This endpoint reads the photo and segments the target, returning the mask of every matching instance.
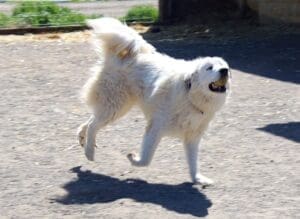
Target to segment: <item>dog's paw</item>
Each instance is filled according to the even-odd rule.
[[[85,140],[84,136],[78,135],[78,140],[81,147],[84,147]]]
[[[135,153],[129,153],[127,156],[128,159],[133,166],[141,166],[140,160],[139,156]]]
[[[200,174],[197,174],[195,178],[193,179],[193,183],[202,185],[203,186],[209,186],[214,184],[213,180],[212,180],[207,177]]]
[[[94,161],[95,147],[97,146],[92,146],[94,147],[85,147],[85,155],[88,160],[93,161]]]
[[[137,162],[138,158],[137,160],[137,154],[135,153],[130,153],[128,154],[127,155],[128,160],[131,162],[132,166],[133,165]]]
[[[149,165],[150,164],[149,160],[148,162],[144,160],[142,160],[138,154],[134,153],[129,153],[127,156],[128,160],[130,161],[133,166],[140,167],[145,167]]]
[[[78,128],[77,134],[79,145],[82,147],[84,147],[85,141],[85,130],[80,127],[81,128]]]

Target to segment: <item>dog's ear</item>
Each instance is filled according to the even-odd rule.
[[[184,80],[186,90],[189,91],[190,90],[192,85],[191,82],[191,78],[190,77],[186,79],[185,78],[185,82]]]

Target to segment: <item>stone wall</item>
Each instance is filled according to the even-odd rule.
[[[188,17],[192,15],[196,17],[203,17],[207,16],[209,17],[217,13],[224,14],[223,19],[228,15],[231,15],[231,18],[237,18],[241,17],[249,10],[258,14],[259,19],[260,23],[268,24],[281,22],[288,23],[295,23],[300,24],[300,0],[159,0],[160,15],[160,19],[162,22],[179,21],[183,21]]]
[[[300,0],[258,0],[258,9],[260,21],[262,23],[268,24],[271,23],[279,23],[277,22],[284,23],[295,23],[300,24]]]
[[[238,7],[236,0],[160,0],[159,2],[160,16],[160,20],[163,22],[177,21],[181,21],[191,16],[199,17],[203,17],[218,13],[224,13],[230,11],[237,11]]]

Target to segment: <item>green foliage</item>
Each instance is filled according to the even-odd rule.
[[[11,18],[20,26],[58,26],[74,24],[84,24],[84,22],[87,17],[81,13],[75,12],[70,9],[65,7],[61,7],[52,2],[42,1],[37,1],[33,2],[23,2],[18,4],[14,9]]]
[[[158,19],[159,14],[157,9],[155,7],[148,5],[139,5],[141,6],[136,6],[130,9],[125,16],[126,17],[121,18],[121,20],[130,21],[145,21],[156,22]]]
[[[0,27],[4,27],[8,25],[9,21],[10,20],[8,16],[2,13],[0,13]]]

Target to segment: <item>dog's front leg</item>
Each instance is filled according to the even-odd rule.
[[[147,126],[144,136],[141,150],[140,155],[133,153],[128,154],[127,156],[132,165],[137,166],[148,166],[150,163],[152,159],[157,146],[160,141],[162,136],[161,129],[161,125],[160,125],[153,123]]]
[[[201,173],[197,171],[198,151],[199,147],[199,139],[194,139],[185,142],[185,147],[186,155],[189,167],[189,171],[192,179],[194,183],[200,184],[205,186],[213,184],[213,181],[210,179],[200,174]]]

